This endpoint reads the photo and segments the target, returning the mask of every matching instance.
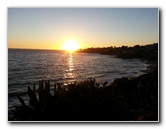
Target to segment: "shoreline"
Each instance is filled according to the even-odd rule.
[[[115,78],[114,81],[109,84],[106,82],[102,82],[102,84],[96,83],[95,79],[91,79],[73,83],[74,84],[68,84],[64,87],[62,83],[58,83],[54,85],[54,94],[50,94],[50,82],[47,80],[43,81],[39,80],[39,89],[37,90],[33,86],[32,90],[29,86],[28,88],[27,95],[29,96],[30,104],[25,104],[24,100],[20,96],[16,96],[20,102],[21,106],[19,105],[15,106],[15,112],[13,116],[9,113],[9,107],[8,110],[8,121],[12,122],[13,121],[65,121],[114,121],[154,121],[158,122],[159,116],[159,97],[158,92],[159,88],[158,83],[158,74],[159,68],[158,63],[158,59],[150,60],[143,59],[136,57],[149,66],[142,72],[146,72],[136,77],[127,77]],[[72,114],[73,118],[69,118]],[[38,93],[38,98],[36,92],[36,90]],[[126,58],[120,58],[123,59],[128,59]]]

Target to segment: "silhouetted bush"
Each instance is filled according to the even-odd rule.
[[[138,77],[129,78],[125,77],[120,78],[114,80],[114,82],[108,85],[107,83],[103,83],[103,85],[99,87],[99,83],[96,83],[95,79],[89,79],[84,81],[71,83],[66,86],[61,83],[54,83],[54,94],[50,94],[50,82],[45,80],[39,81],[39,88],[37,91],[34,84],[33,91],[29,86],[27,91],[29,98],[29,105],[26,105],[24,101],[21,97],[17,96],[19,101],[21,102],[21,106],[15,106],[14,115],[14,120],[19,121],[157,121],[158,119],[158,69],[157,66],[154,70],[147,74],[142,75]],[[11,120],[9,117],[9,121]]]

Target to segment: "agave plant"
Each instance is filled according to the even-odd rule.
[[[48,80],[40,80],[39,83],[39,89],[37,90],[35,85],[34,83],[33,90],[28,86],[27,91],[27,93],[29,97],[29,103],[30,104],[26,105],[23,99],[19,96],[17,96],[17,97],[21,104],[21,106],[15,106],[16,110],[15,112],[15,116],[16,120],[21,120],[25,121],[34,120],[45,120],[54,119],[52,115],[53,114],[55,113],[57,105],[57,98],[62,98],[63,94],[66,94],[66,92],[70,92],[71,91],[77,87],[82,87],[86,88],[90,87],[92,88],[97,86],[98,85],[100,84],[96,83],[95,84],[95,79],[88,79],[88,80],[81,82],[76,82],[69,84],[66,87],[62,84],[64,83],[55,83],[54,86],[54,92],[53,96],[50,92],[50,81]],[[38,97],[35,91],[38,91]]]

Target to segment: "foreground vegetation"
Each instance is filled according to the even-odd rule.
[[[25,104],[24,100],[19,96],[17,96],[22,106],[15,106],[14,114],[13,117],[9,117],[9,121],[158,121],[158,66],[149,73],[134,78],[130,78],[122,77],[124,78],[115,79],[113,83],[109,84],[105,83],[101,84],[96,83],[95,79],[90,79],[85,81],[72,83],[67,85],[67,86],[62,83],[54,83],[54,92],[52,95],[50,92],[50,82],[43,80],[39,81],[39,89],[36,89],[34,85],[33,89],[28,87],[27,93],[29,97],[29,104]]]

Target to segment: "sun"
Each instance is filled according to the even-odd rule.
[[[62,50],[66,50],[71,52],[74,51],[78,50],[79,49],[79,45],[77,41],[73,40],[67,40],[67,42],[66,40],[62,46]]]

